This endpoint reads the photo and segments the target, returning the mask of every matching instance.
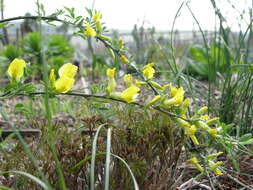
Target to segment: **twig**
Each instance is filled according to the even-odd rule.
[[[97,95],[87,94],[72,92],[68,92],[70,93],[50,94],[53,95],[69,96],[73,96],[87,98],[97,98],[110,100],[122,103],[135,105],[140,107],[142,108],[146,108],[145,105],[140,104],[136,102],[128,103],[122,100],[117,99],[103,95]],[[175,114],[164,110],[162,109],[158,106],[151,106],[151,108],[156,110],[169,116],[170,117],[175,118],[179,118],[185,121],[190,122],[192,121],[188,119],[186,119]],[[33,92],[31,93],[26,93],[28,94],[22,93],[18,93],[8,97],[9,98],[16,96],[29,96],[40,95],[44,95],[47,93],[43,92]]]

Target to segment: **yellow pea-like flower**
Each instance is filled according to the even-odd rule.
[[[55,70],[53,69],[51,69],[50,72],[49,77],[51,89],[52,88],[56,87],[55,86],[55,72],[54,74]]]
[[[218,133],[217,129],[209,129],[208,132],[209,134],[215,137]]]
[[[199,145],[199,143],[195,135],[195,134],[197,130],[195,125],[191,125],[190,127],[186,127],[185,130],[185,135],[190,137],[194,143],[194,144]]]
[[[214,175],[220,176],[224,174],[222,172],[218,167],[224,163],[222,161],[218,161],[214,163],[213,161],[209,160],[208,162],[209,168],[210,166],[210,171],[212,171],[216,174]]]
[[[113,69],[108,68],[106,71],[106,74],[108,78],[114,78],[115,73],[116,69],[117,68],[111,68]]]
[[[108,78],[108,84],[106,90],[107,95],[111,94],[115,89],[116,87],[116,82],[114,78],[115,73],[116,69],[117,68],[111,68],[113,69],[108,68],[110,69],[107,69],[106,74]]]
[[[125,57],[127,56],[122,55],[120,58],[121,62],[128,64],[129,62],[129,60]]]
[[[78,67],[70,63],[66,63],[68,64],[64,64],[59,70],[58,73],[60,77],[64,77],[63,76],[65,77],[74,78],[75,74],[76,75],[78,68]]]
[[[124,74],[123,80],[124,78],[124,82],[125,82],[127,87],[129,87],[133,85],[133,78],[131,74],[126,74],[125,76]]]
[[[199,163],[197,158],[196,157],[192,157],[192,158],[188,160],[191,164],[192,164],[201,172],[205,171],[204,170],[200,164]]]
[[[183,103],[184,98],[181,94],[180,96],[176,96],[172,98],[164,100],[163,104],[166,106],[177,106]]]
[[[89,23],[86,23],[86,26],[85,35],[92,37],[95,37],[97,34],[95,30],[93,29]]]
[[[26,66],[26,64],[24,60],[23,59],[19,59],[15,58],[11,63],[8,68],[7,72],[9,76],[15,80],[17,80],[21,78],[22,76],[23,78],[24,73],[24,69]]]
[[[55,86],[55,88],[56,92],[61,93],[65,93],[69,91],[73,86],[75,81],[74,78],[70,78],[66,76],[62,76],[64,77],[60,77],[57,81],[56,79]]]
[[[108,78],[114,78],[115,74],[116,68],[111,68],[113,69],[109,68],[106,70],[106,74]]]
[[[154,63],[151,63],[147,64],[147,65],[143,67],[143,75],[149,80],[151,80],[153,77],[155,73],[155,69],[152,67],[156,64]]]
[[[200,115],[201,115],[207,112],[208,111],[208,107],[207,106],[203,106],[203,107],[199,109],[197,113]]]
[[[129,103],[136,101],[136,99],[139,94],[140,89],[136,86],[134,85],[131,86],[123,91],[121,94],[121,96],[122,100],[123,100]]]
[[[172,98],[173,97],[176,95],[178,89],[176,87],[172,86],[170,90],[170,94]]]

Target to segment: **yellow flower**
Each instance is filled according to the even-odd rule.
[[[108,85],[106,89],[106,91],[107,95],[108,95],[114,91],[116,87],[116,83],[114,77],[116,68],[110,69],[111,68],[107,69],[106,73],[108,78]]]
[[[147,65],[143,67],[143,75],[149,80],[151,80],[153,77],[155,73],[155,69],[152,67],[156,64],[154,63],[151,63],[147,64]]]
[[[223,162],[221,161],[217,161],[215,164],[213,161],[209,160],[208,162],[209,168],[210,166],[210,171],[213,171],[215,174],[216,175],[220,176],[224,174],[222,172],[218,167],[223,164]]]
[[[213,136],[216,136],[218,133],[217,129],[209,129],[208,132],[210,134]]]
[[[96,22],[100,22],[100,20],[102,16],[102,15],[101,11],[96,11],[94,15],[93,16],[93,20],[96,24]]]
[[[163,103],[165,106],[173,106],[171,105],[177,106],[183,103],[184,97],[185,96],[179,95],[181,96],[176,96],[170,99],[166,99]]]
[[[219,176],[223,175],[222,171],[220,169],[216,169],[213,171],[215,174],[215,175]]]
[[[131,86],[123,91],[121,94],[121,98],[125,101],[129,103],[136,101],[136,99],[139,94],[140,89],[136,86],[134,85]]]
[[[190,136],[195,135],[195,133],[197,130],[195,125],[191,125],[191,126],[185,129],[185,135]]]
[[[58,93],[65,93],[69,91],[73,86],[75,81],[74,78],[70,78],[66,76],[64,76],[60,77],[57,81],[56,79],[55,85],[55,88]]]
[[[192,164],[201,172],[205,171],[204,170],[200,164],[199,163],[197,158],[196,157],[192,157],[192,158],[188,160],[191,164]]]
[[[133,78],[131,74],[126,74],[126,76],[125,74],[123,78],[125,82],[127,87],[129,87],[133,85]]]
[[[126,64],[130,62],[129,61],[126,57],[127,56],[122,55],[120,58],[121,62],[126,63]]]
[[[52,69],[51,68],[49,77],[51,89],[52,88],[56,87],[55,86],[55,78],[54,69]]]
[[[145,105],[147,107],[151,106],[158,102],[161,98],[161,95],[156,95],[152,100]]]
[[[173,98],[175,96],[177,92],[177,88],[172,86],[170,90],[170,94]]]
[[[199,145],[199,143],[195,135],[195,134],[197,130],[195,125],[191,125],[190,127],[185,128],[185,135],[189,136],[192,140],[194,143],[194,144]]]
[[[74,78],[74,76],[75,76],[78,69],[78,67],[70,63],[66,63],[68,64],[64,64],[59,70],[58,73],[60,77],[64,77],[63,76],[65,77]]]
[[[15,80],[17,80],[21,78],[22,76],[23,78],[24,73],[24,69],[26,66],[26,64],[24,60],[23,59],[19,59],[15,58],[11,63],[8,68],[7,72],[9,76]]]
[[[114,78],[115,73],[116,69],[117,68],[111,68],[113,69],[108,68],[106,72],[107,77],[110,78]]]
[[[91,27],[89,23],[86,23],[86,26],[85,35],[89,36],[94,37],[97,35],[96,31]]]
[[[203,107],[199,109],[197,113],[200,115],[201,115],[207,112],[208,111],[208,107],[207,106],[203,106]]]

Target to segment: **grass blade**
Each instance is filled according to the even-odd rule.
[[[97,130],[95,135],[94,138],[92,145],[92,149],[91,162],[90,180],[90,190],[95,190],[95,160],[96,156],[97,142],[98,135],[102,127],[103,127],[108,124],[102,124],[104,125],[100,125]]]
[[[4,172],[1,172],[1,174],[9,173],[18,174],[31,179],[32,180],[42,187],[44,188],[42,189],[48,190],[51,188],[49,187],[48,186],[48,185],[38,178],[28,173],[21,171],[8,171]]]
[[[105,171],[105,188],[103,189],[108,190],[109,190],[109,177],[110,173],[109,175],[110,160],[110,156],[111,152],[110,154],[111,144],[111,128],[109,128],[107,132],[107,141],[106,152],[106,156]]]

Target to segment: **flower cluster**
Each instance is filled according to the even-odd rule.
[[[215,127],[210,127],[215,125],[219,120],[219,118],[210,118],[206,113],[208,109],[206,106],[203,107],[199,110],[191,117],[187,116],[187,112],[189,108],[190,104],[190,99],[185,97],[185,92],[183,87],[178,88],[170,84],[161,85],[153,80],[155,72],[155,63],[149,63],[142,68],[142,73],[144,77],[145,81],[141,81],[137,80],[133,81],[133,78],[131,74],[124,75],[124,80],[127,87],[123,92],[116,92],[116,82],[114,77],[116,69],[107,69],[107,73],[108,83],[106,90],[107,95],[113,98],[125,101],[129,103],[136,101],[136,98],[139,94],[141,85],[145,85],[149,83],[158,93],[149,101],[145,105],[145,107],[156,106],[164,110],[174,114],[178,116],[173,119],[176,124],[183,129],[185,136],[189,137],[193,142],[194,144],[198,145],[200,144],[196,134],[205,134],[207,133],[214,137],[218,137],[218,129]]]
[[[74,65],[70,63],[66,63],[68,64],[65,64],[60,68],[58,72],[59,77],[56,81],[55,78],[55,73],[54,69],[51,69],[49,77],[50,83],[51,88],[57,92],[58,93],[65,93],[67,92],[73,87],[75,80],[74,78],[78,69],[77,66]],[[11,80],[17,81],[24,76],[24,70],[26,66],[26,62],[22,59],[17,59],[16,57],[10,64],[7,71],[8,75],[13,79]]]
[[[94,24],[95,28],[94,29],[92,24],[91,26],[91,24],[87,22],[85,26],[85,30],[84,34],[87,36],[94,37],[98,35],[96,34],[100,34],[102,31],[102,25],[101,21],[102,15],[100,11],[96,11],[92,17],[92,21]]]
[[[116,82],[114,77],[116,69],[117,68],[112,68],[114,69],[107,69],[107,73],[108,83],[106,90],[107,95],[115,99],[125,101],[128,103],[134,102],[139,94],[140,89],[138,88],[136,84],[133,83],[133,80],[132,75],[129,74],[124,76],[124,80],[127,87],[124,91],[120,92],[115,91],[116,87]]]
[[[216,175],[218,176],[223,175],[222,171],[218,167],[224,163],[221,161],[213,161],[213,159],[215,159],[222,154],[224,153],[222,152],[217,152],[219,153],[211,154],[209,155],[204,158],[205,162],[207,162],[207,166],[206,170],[212,172]],[[197,158],[195,156],[193,157],[192,158],[188,160],[196,169],[202,173],[205,171],[203,167],[200,164]]]

